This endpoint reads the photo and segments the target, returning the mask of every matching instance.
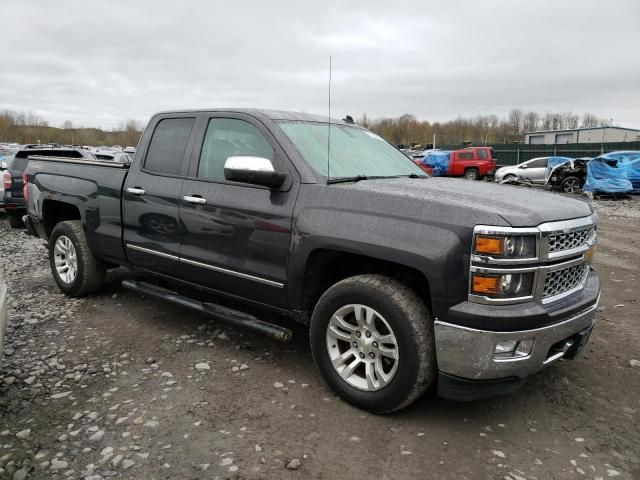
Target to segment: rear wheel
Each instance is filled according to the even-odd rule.
[[[408,287],[388,277],[380,275],[359,275],[342,281],[331,287],[323,294],[314,310],[310,327],[311,347],[314,359],[324,379],[343,399],[357,407],[375,413],[388,413],[404,408],[425,392],[435,379],[436,368],[432,318],[430,313],[422,300]]]
[[[8,214],[8,219],[9,225],[13,228],[22,228],[23,224],[21,219],[19,215],[12,214]]]
[[[106,273],[106,269],[102,263],[94,257],[87,243],[83,227],[81,221],[65,221],[57,224],[52,231],[49,241],[49,257],[51,269],[55,280],[59,288],[66,294],[72,297],[78,297],[98,291],[102,287]]]
[[[574,176],[570,176],[563,180],[562,184],[562,188],[563,192],[568,193],[572,193],[570,194],[576,193],[581,189],[581,183],[579,178]]]
[[[479,173],[477,169],[467,169],[464,174],[464,178],[468,179],[469,180],[478,180],[480,177]]]

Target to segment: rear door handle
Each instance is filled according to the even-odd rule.
[[[184,201],[194,204],[206,204],[207,202],[208,201],[204,198],[200,196],[190,196],[186,195],[182,197]]]
[[[127,187],[127,192],[138,196],[144,195],[146,193],[145,190],[139,187],[129,187],[128,189]]]

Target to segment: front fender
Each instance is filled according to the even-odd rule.
[[[295,220],[292,239],[292,255],[289,268],[291,304],[300,309],[306,267],[310,254],[319,249],[323,249],[359,255],[398,264],[418,271],[428,280],[432,298],[444,302],[459,300],[466,290],[469,255],[468,246],[471,242],[471,230],[442,224],[426,224],[420,221],[377,213],[364,213],[338,209],[308,208],[301,211]]]

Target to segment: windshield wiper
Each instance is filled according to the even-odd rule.
[[[358,182],[358,181],[371,179],[378,178],[382,178],[380,177],[376,177],[361,175],[356,175],[358,176],[348,177],[342,177],[330,178],[327,183],[330,184],[339,183],[354,182]]]
[[[340,183],[353,182],[357,182],[363,180],[381,179],[404,178],[429,178],[429,175],[420,175],[413,173],[409,174],[399,175],[377,176],[372,176],[360,175],[349,177],[338,177],[329,179],[328,182],[329,184]]]

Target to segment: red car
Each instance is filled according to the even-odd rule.
[[[490,147],[469,147],[462,149],[449,152],[435,152],[434,156],[442,159],[442,155],[448,155],[448,164],[441,168],[436,168],[429,162],[429,154],[421,160],[416,160],[416,162],[425,172],[438,176],[442,176],[463,177],[472,180],[480,179],[486,176],[494,175],[496,170],[496,162],[493,155],[493,149]]]

